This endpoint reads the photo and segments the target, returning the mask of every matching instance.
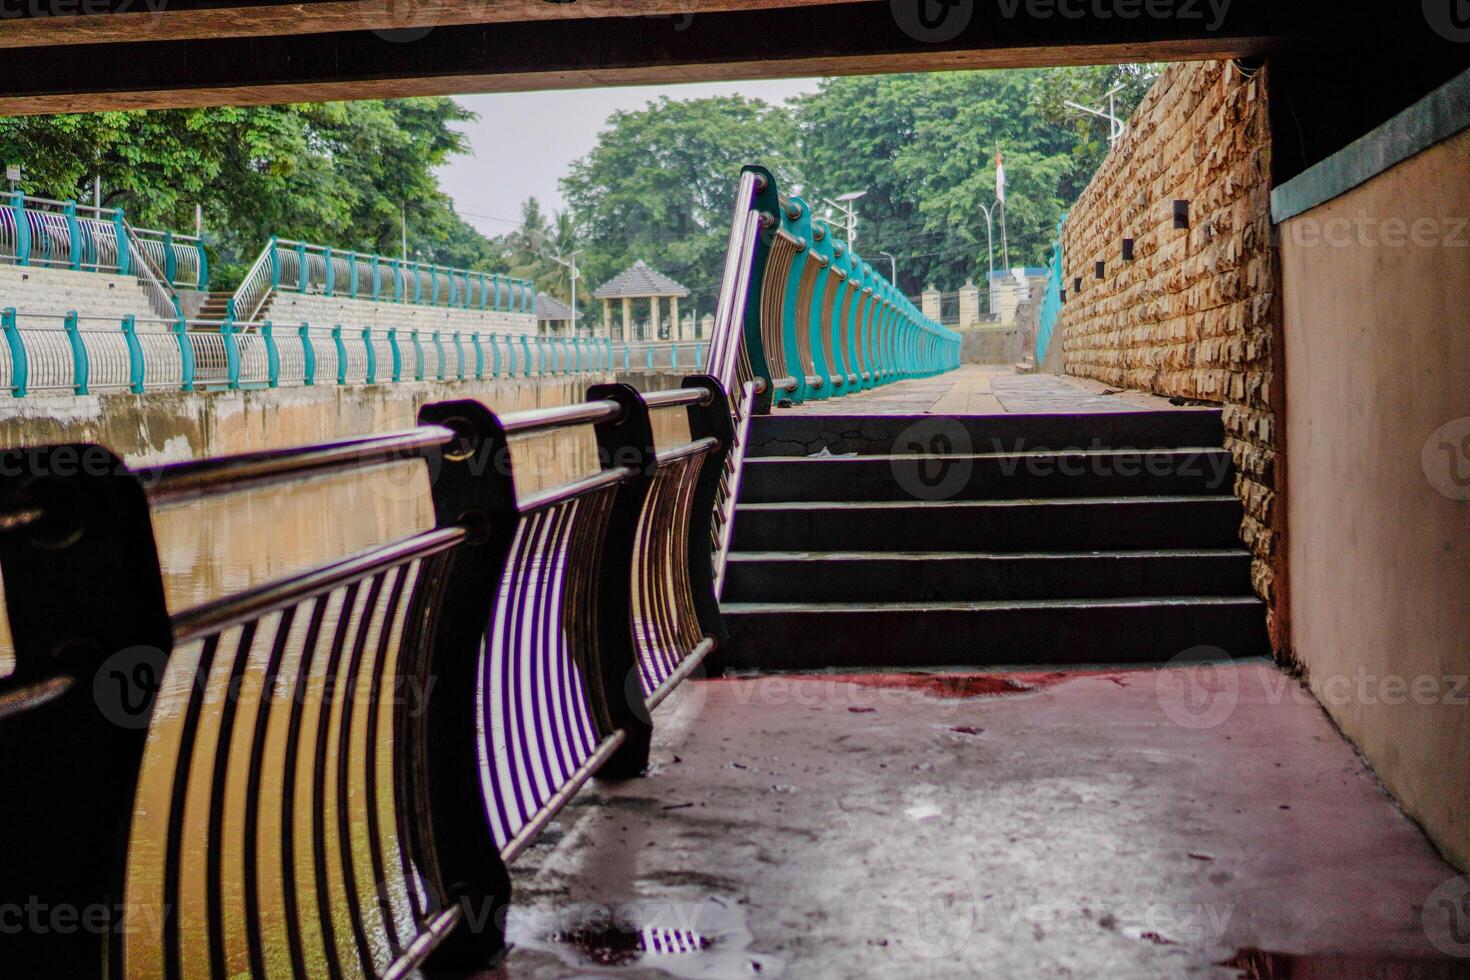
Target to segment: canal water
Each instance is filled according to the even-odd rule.
[[[152,514],[166,597],[173,612],[389,542],[433,526],[433,510],[428,479],[420,464],[408,463],[175,506],[156,508]],[[579,427],[544,436],[516,437],[512,443],[512,462],[518,494],[525,496],[595,472],[599,464],[591,428]],[[681,409],[654,413],[657,444],[666,448],[688,440],[688,427]],[[10,674],[14,665],[8,615],[0,615],[0,678]],[[280,448],[267,445],[247,448]]]

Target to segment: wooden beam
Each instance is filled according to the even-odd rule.
[[[1197,20],[1040,17],[1024,16],[1026,0],[977,3],[965,27],[947,40],[928,40],[896,23],[889,3],[852,1],[701,13],[692,24],[638,17],[583,18],[440,27],[412,42],[367,30],[324,34],[20,48],[7,52],[0,113],[14,114],[310,101],[779,77],[1217,58],[1263,54],[1326,29],[1335,21],[1319,15],[1323,0],[1234,0],[1216,31]],[[1174,0],[1177,6],[1209,11],[1203,0]]]
[[[336,33],[365,30],[388,32],[405,41],[430,30],[446,26],[605,18],[664,18],[690,26],[695,16],[712,12],[830,5],[851,0],[577,0],[568,3],[549,0],[256,0],[85,0],[24,0],[0,18],[0,48]]]

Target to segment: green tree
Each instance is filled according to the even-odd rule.
[[[522,203],[521,223],[515,230],[495,240],[503,250],[511,274],[534,281],[539,292],[546,292],[566,302],[570,297],[570,271],[562,264],[553,260],[553,256],[568,257],[579,248],[580,236],[569,210],[554,212],[548,217],[537,198],[531,197]]]
[[[680,101],[663,97],[641,110],[613,113],[592,152],[575,162],[560,187],[582,232],[584,281],[586,293],[640,259],[690,288],[695,309],[710,310],[717,292],[737,178],[742,165],[758,161],[774,168],[783,184],[795,175],[796,134],[789,112],[757,99],[733,96]]]
[[[1111,91],[1116,114],[1126,121],[1157,80],[1160,68],[1155,64],[1124,64],[1050,70],[1040,76],[1037,93],[1042,116],[1052,124],[1070,129],[1076,135],[1072,153],[1072,170],[1063,181],[1063,197],[1070,202],[1078,198],[1106,156],[1109,148],[1109,124],[1104,120],[1068,107],[1067,101],[1094,108],[1107,108]]]
[[[191,230],[196,204],[203,207],[205,228],[216,253],[216,285],[228,286],[272,235],[397,255],[405,220],[412,253],[431,262],[499,269],[500,252],[456,215],[448,198],[439,189],[434,170],[451,155],[466,151],[463,136],[452,126],[474,116],[448,98],[402,100],[8,118],[0,119],[0,159],[25,167],[24,190],[44,196],[90,200],[98,176],[106,205],[123,207],[136,225]]]
[[[1059,217],[1089,181],[1106,152],[1106,125],[1062,105],[1067,99],[1093,105],[1115,84],[1122,84],[1116,101],[1121,115],[1129,113],[1157,75],[1153,67],[1132,65],[1079,69],[1020,70],[856,77],[823,80],[819,90],[794,104],[810,197],[814,199],[862,189],[858,250],[881,269],[880,250],[897,255],[901,287],[912,295],[931,283],[949,291],[971,278],[981,283],[989,262],[983,205],[994,208],[994,263],[1001,268],[1003,258],[1001,212],[995,208],[995,152],[1001,151],[1007,179],[1004,223],[1012,266],[1043,264]]]

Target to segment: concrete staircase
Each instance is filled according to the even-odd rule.
[[[228,312],[228,304],[233,295],[233,291],[212,291],[205,297],[196,319],[215,321],[223,320]]]
[[[918,416],[778,416],[754,420],[722,603],[732,635],[731,665],[766,668],[1136,662],[1163,661],[1199,647],[1214,647],[1234,657],[1267,653],[1263,605],[1250,590],[1250,558],[1238,538],[1242,510],[1232,491],[1234,475],[1217,410],[1078,415]]]

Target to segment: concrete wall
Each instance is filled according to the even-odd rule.
[[[1069,293],[1051,344],[1061,346],[1064,371],[1117,386],[1223,404],[1227,440],[1238,471],[1236,490],[1247,509],[1240,536],[1255,554],[1252,576],[1256,591],[1269,603],[1273,643],[1282,650],[1285,630],[1276,590],[1280,561],[1276,461],[1277,414],[1282,394],[1272,363],[1279,323],[1276,257],[1271,247],[1270,190],[1270,134],[1264,73],[1248,77],[1227,62],[1202,62],[1170,65],[1132,117],[1127,135],[1119,141],[1069,215],[1063,232],[1064,284]],[[1173,228],[1174,200],[1189,201],[1190,228]],[[1135,239],[1134,260],[1122,261],[1122,239]],[[1104,262],[1104,278],[1095,278],[1096,262]]]
[[[969,328],[961,332],[962,342],[961,359],[963,363],[990,364],[1014,364],[1021,358],[1024,342],[1023,330],[1018,327]]]
[[[1286,545],[1292,649],[1312,690],[1399,800],[1455,863],[1470,868],[1470,637],[1470,351],[1466,298],[1470,265],[1470,131],[1417,155],[1337,198],[1281,224],[1289,480]]]

